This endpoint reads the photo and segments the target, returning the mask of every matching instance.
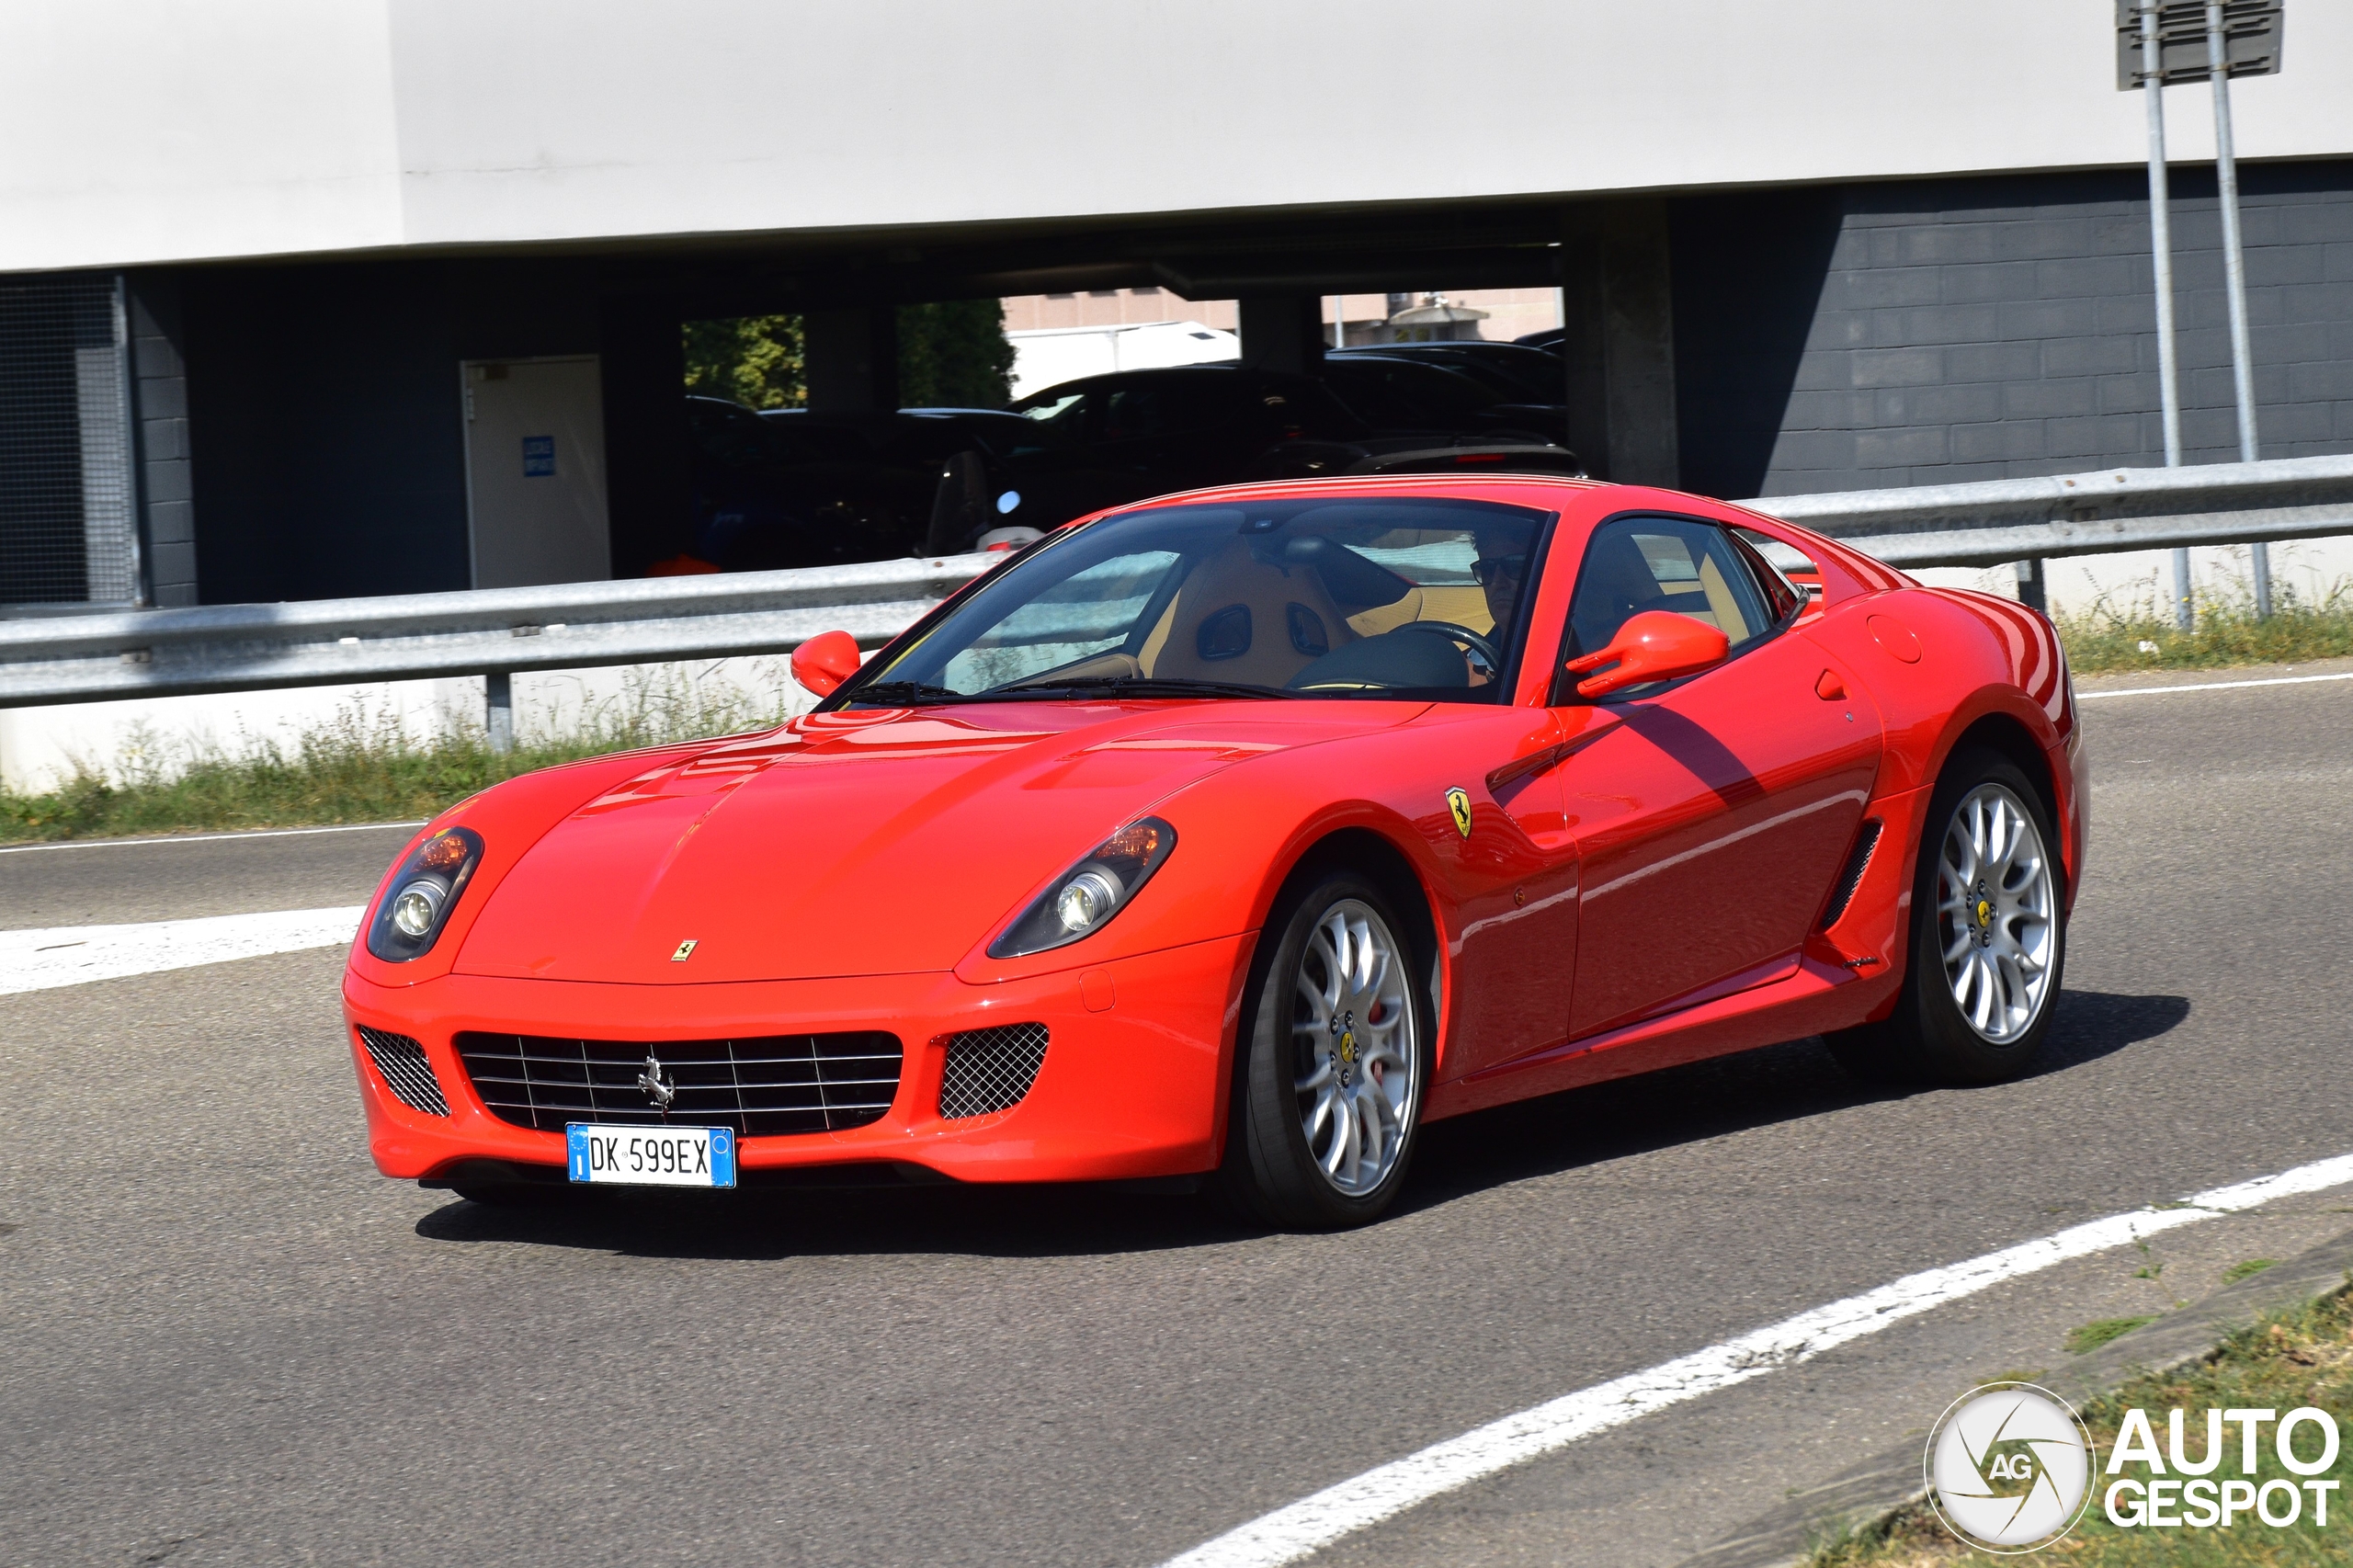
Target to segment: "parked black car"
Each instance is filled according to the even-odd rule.
[[[1561,404],[1565,397],[1565,367],[1559,354],[1515,343],[1472,340],[1368,346],[1335,351],[1326,358],[1373,355],[1438,365],[1472,378],[1506,401],[1542,406]]]
[[[1373,348],[1338,350],[1324,356],[1322,379],[1352,409],[1378,426],[1440,430],[1454,436],[1525,442],[1560,441],[1566,435],[1566,413],[1557,395],[1542,403],[1532,401],[1510,380],[1495,372],[1475,373],[1467,368]]]
[[[693,454],[695,534],[688,550],[664,565],[669,571],[752,570],[817,565],[902,556],[923,549],[944,464],[957,454],[976,450],[994,456],[1031,429],[1028,421],[999,410],[913,409],[887,415],[819,415],[799,410],[755,411],[726,400],[690,395],[686,401]]]
[[[1404,422],[1368,417],[1318,380],[1222,364],[1144,369],[1070,381],[1032,394],[1013,405],[1028,430],[1008,448],[992,439],[946,464],[926,547],[935,551],[963,547],[991,528],[1010,525],[1047,528],[1095,510],[1159,494],[1250,480],[1325,476],[1407,462],[1422,472],[1474,445],[1495,466],[1558,472],[1581,472],[1574,455],[1536,435],[1496,423],[1484,431],[1419,416]],[[1466,380],[1472,396],[1495,403]]]

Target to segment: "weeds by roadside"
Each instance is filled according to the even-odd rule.
[[[2340,582],[2315,602],[2306,602],[2285,582],[2277,585],[2272,616],[2257,618],[2249,591],[2200,596],[2194,630],[2183,631],[2153,591],[2133,603],[2120,606],[2102,598],[2086,609],[2055,618],[2072,668],[2078,674],[2297,663],[2353,655],[2353,583]]]
[[[2341,1291],[2303,1308],[2270,1317],[2227,1339],[2207,1357],[2167,1374],[2140,1379],[2082,1410],[2103,1460],[2113,1444],[2126,1410],[2148,1411],[2160,1434],[2166,1429],[2166,1411],[2239,1408],[2285,1411],[2306,1405],[2326,1410],[2342,1425],[2353,1417],[2353,1291]],[[2294,1525],[2274,1528],[2244,1517],[2230,1528],[2117,1528],[2103,1517],[2097,1474],[2093,1499],[2074,1533],[2034,1554],[2033,1560],[2089,1568],[2315,1568],[2347,1562],[2353,1512],[2332,1505],[2328,1527],[2315,1527],[2305,1515]],[[1804,1561],[1804,1568],[1944,1568],[1947,1564],[2015,1562],[2020,1559],[1974,1552],[1949,1536],[1924,1503],[1881,1519],[1856,1524],[1822,1540]],[[2262,1479],[2287,1478],[2268,1438],[2259,1448]],[[2353,1480],[2353,1444],[2325,1476]]]
[[[451,803],[500,780],[543,767],[617,751],[761,729],[780,722],[787,710],[780,700],[764,707],[731,691],[715,697],[699,689],[686,674],[675,670],[632,680],[616,699],[588,707],[565,734],[524,737],[509,754],[494,753],[479,730],[415,734],[394,718],[349,706],[332,722],[288,741],[250,737],[235,751],[138,744],[112,771],[85,764],[58,790],[30,796],[0,790],[0,842],[393,821],[431,816]]]

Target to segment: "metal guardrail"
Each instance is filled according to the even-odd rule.
[[[822,630],[845,629],[870,647],[885,641],[999,557],[983,554],[776,572],[0,620],[0,707],[465,675],[490,676],[492,733],[498,735],[512,673],[782,653]],[[1981,565],[2099,552],[2353,533],[2353,456],[2131,471],[1907,489],[1761,498],[1746,506],[1836,537],[1895,566]]]
[[[1759,498],[1742,505],[1836,538],[1898,567],[1986,565],[2094,553],[2353,534],[2353,456],[2328,456],[2166,469],[2110,469],[2077,474],[1912,488]]]
[[[134,611],[0,623],[0,706],[9,706],[646,663],[783,652],[823,631],[845,629],[868,645],[879,645],[1001,556],[979,554],[809,569],[351,598]]]

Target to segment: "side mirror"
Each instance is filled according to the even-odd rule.
[[[1727,656],[1729,646],[1725,633],[1693,618],[1667,611],[1654,609],[1629,618],[1608,647],[1568,662],[1564,667],[1572,674],[1589,676],[1575,687],[1581,697],[1597,698],[1633,686],[1689,676],[1715,665]],[[1588,673],[1611,665],[1602,674]]]
[[[820,698],[830,696],[861,668],[861,659],[855,639],[845,631],[833,631],[823,633],[798,645],[790,655],[790,668],[794,680]]]

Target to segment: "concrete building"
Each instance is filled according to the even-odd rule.
[[[1347,69],[1333,39],[1419,36],[1427,14],[1399,2],[1191,0],[1173,53],[1165,14],[1050,0],[983,9],[923,0],[789,6],[705,0],[656,7],[599,0],[252,0],[229,7],[129,0],[112,6],[18,6],[0,20],[0,602],[28,614],[95,603],[183,604],[404,591],[643,570],[688,527],[678,324],[705,315],[807,312],[812,398],[837,408],[891,404],[890,306],[926,299],[1008,297],[1047,326],[1101,303],[1239,330],[1245,358],[1312,369],[1337,295],[1351,324],[1386,318],[1391,294],[1436,287],[1566,325],[1576,445],[1599,472],[1735,497],[2159,461],[2141,93],[2118,91],[2110,6],[1982,0],[1961,28],[1944,8],[1846,0],[1756,6],[1707,0],[1466,0],[1449,28],[1485,45]],[[2353,450],[2353,6],[2294,4],[2287,70],[2235,86],[2264,455]],[[2235,457],[2204,88],[2171,91],[2188,459]]]

